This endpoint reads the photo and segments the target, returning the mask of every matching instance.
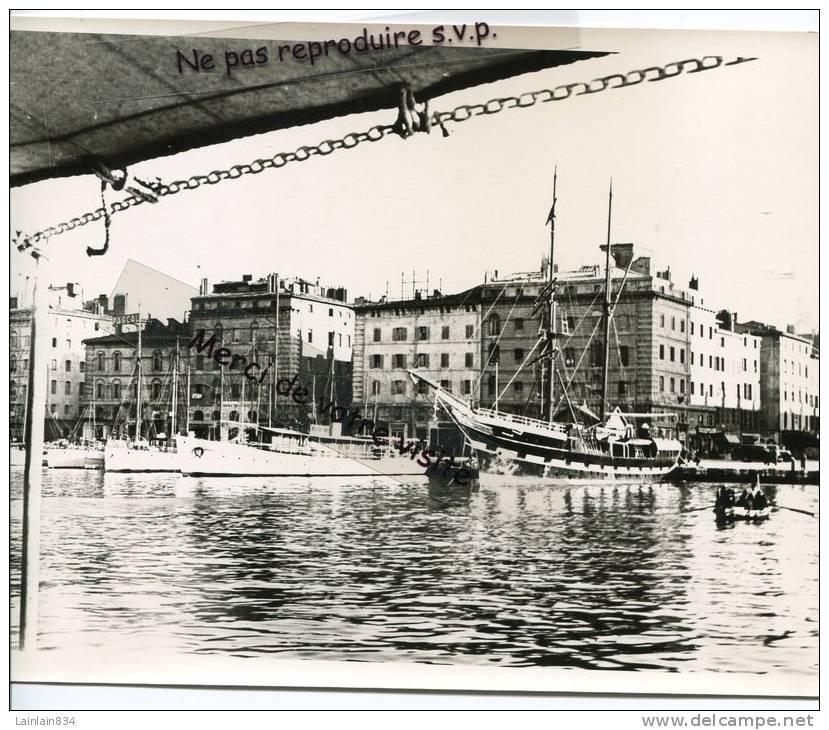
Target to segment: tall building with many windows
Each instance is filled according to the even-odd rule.
[[[481,369],[481,286],[457,294],[443,295],[435,290],[431,296],[417,291],[412,299],[373,302],[357,299],[354,306],[356,319],[353,376],[353,403],[369,418],[384,425],[394,437],[428,438],[428,425],[433,418],[433,396],[422,382],[414,385],[406,369],[416,368],[454,394],[475,405],[480,403],[479,384]]]
[[[218,437],[219,423],[225,433],[228,423],[236,422],[304,428],[320,417],[318,410],[320,397],[340,403],[351,402],[351,364],[355,333],[355,315],[343,287],[323,287],[317,282],[272,274],[254,281],[252,276],[244,275],[241,280],[216,283],[209,292],[207,281],[203,279],[198,296],[193,297],[190,318],[193,334],[203,329],[207,338],[214,336],[217,344],[258,367],[248,372],[259,375],[255,380],[245,376],[242,367],[223,366],[192,348],[189,353],[190,374],[189,421],[191,430],[199,437]],[[273,394],[276,379],[295,378],[312,396],[306,404],[298,404],[292,398]]]
[[[738,329],[747,335],[753,336],[760,340],[761,380],[761,410],[762,426],[765,431],[781,440],[784,432],[802,432],[816,434],[819,429],[819,391],[818,386],[819,354],[811,339],[797,335],[791,325],[785,332],[756,320],[739,324]]]
[[[49,441],[81,434],[79,429],[84,409],[86,359],[83,340],[88,337],[113,331],[113,321],[96,302],[84,309],[80,289],[76,283],[63,286],[51,286],[49,293],[49,310],[46,320],[48,329],[46,361],[47,369],[43,376],[47,381],[45,439]],[[14,296],[10,302],[10,434],[13,441],[23,439],[29,374],[32,317],[32,309]]]

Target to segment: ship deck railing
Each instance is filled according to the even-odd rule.
[[[555,423],[504,412],[481,408],[477,408],[474,413],[522,424],[553,431],[566,435],[568,432],[565,427]]]

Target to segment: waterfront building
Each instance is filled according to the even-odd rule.
[[[436,290],[431,293],[416,291],[411,299],[389,300],[386,296],[375,302],[358,298],[353,306],[356,318],[353,374],[353,403],[369,418],[384,425],[394,437],[428,439],[429,425],[433,420],[433,399],[424,384],[414,385],[406,369],[416,368],[451,392],[477,407],[480,401],[479,382],[481,371],[481,286],[455,294],[445,295]],[[445,416],[438,413],[439,422]]]
[[[84,403],[94,407],[94,412],[84,422],[84,433],[87,438],[135,437],[138,393],[138,327],[134,325],[116,325],[115,331],[110,334],[86,339]],[[186,376],[186,355],[191,336],[190,325],[170,318],[165,324],[153,317],[142,321],[141,342],[141,427],[139,431],[146,439],[172,435],[172,412],[173,369],[178,362],[178,399],[180,406],[177,413],[177,421],[182,431],[186,426],[186,411],[184,400]]]
[[[665,436],[675,435],[688,446],[712,448],[714,434],[759,428],[760,374],[747,350],[757,351],[758,340],[734,333],[731,314],[719,321],[715,311],[705,306],[696,277],[685,288],[672,281],[670,269],[655,271],[649,257],[636,257],[631,243],[612,244],[611,299],[615,310],[611,321],[608,372],[608,410],[617,407],[626,412],[653,412],[673,414],[675,420],[656,420],[650,425],[654,433]],[[486,285],[482,303],[482,361],[485,367],[482,401],[491,406],[498,409],[542,418],[538,364],[515,373],[539,340],[540,313],[532,314],[537,293],[546,280],[543,271],[493,278]],[[601,416],[604,354],[603,303],[606,278],[602,265],[587,265],[571,271],[556,271],[556,325],[558,348],[554,394],[557,418],[565,420],[576,418],[589,423]]]
[[[318,410],[320,396],[347,405],[351,400],[351,365],[355,333],[355,315],[343,287],[325,287],[316,282],[271,274],[254,281],[252,275],[244,275],[241,280],[219,282],[209,292],[207,280],[203,280],[198,294],[192,298],[190,321],[193,333],[204,330],[206,338],[215,337],[216,347],[223,347],[256,366],[247,372],[258,377],[245,377],[242,367],[221,366],[207,354],[191,349],[187,355],[190,369],[189,425],[197,437],[218,438],[217,426],[221,423],[224,434],[230,421],[305,428],[320,417]],[[305,404],[297,403],[293,398],[273,393],[275,381],[295,378],[310,395]]]
[[[45,440],[49,441],[80,434],[78,425],[84,409],[86,356],[83,341],[87,337],[110,332],[114,329],[112,318],[94,303],[85,309],[80,288],[75,282],[60,286],[50,286],[46,361],[47,369]],[[10,436],[12,441],[22,441],[24,437],[26,401],[28,387],[32,316],[31,305],[21,297],[11,297],[10,304]]]
[[[756,321],[748,321],[737,326],[740,331],[760,339],[761,378],[761,426],[767,434],[781,440],[786,432],[798,432],[816,435],[819,430],[819,391],[818,386],[819,352],[811,337],[796,335],[794,327],[788,326],[784,332],[773,326]]]

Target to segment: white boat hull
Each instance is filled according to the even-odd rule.
[[[104,469],[108,472],[176,472],[180,470],[177,451],[173,450],[162,450],[153,447],[139,448],[124,444],[106,445],[104,452]]]
[[[226,476],[251,477],[272,476],[297,477],[373,477],[382,478],[419,477],[425,480],[425,468],[412,459],[404,456],[393,456],[365,460],[341,456],[332,448],[328,455],[295,453],[289,453],[230,442],[211,441],[190,437],[177,437],[177,446],[182,474],[186,476]]]
[[[47,448],[44,453],[44,460],[47,467],[57,469],[91,469],[102,468],[104,459],[104,455],[101,450],[93,448],[81,448],[49,449]]]

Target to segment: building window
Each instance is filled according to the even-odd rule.
[[[391,384],[391,395],[405,395],[406,391],[406,380],[394,380]]]
[[[10,372],[15,372],[16,370],[17,364],[17,360],[16,356],[12,355],[10,358]]]
[[[682,319],[680,321],[680,332],[683,333],[685,332],[685,321],[686,320]]]
[[[620,346],[619,351],[620,359],[622,367],[628,367],[629,363],[629,346]]]
[[[683,364],[685,363],[685,352],[682,348],[679,352],[680,359],[680,363]]]
[[[520,348],[515,348],[514,351],[514,361],[517,362],[522,362],[524,358],[524,350]]]
[[[100,400],[104,400],[104,383],[100,381],[96,385],[96,397]]]
[[[152,380],[151,389],[151,397],[153,400],[157,400],[160,398],[162,385],[161,381],[157,380]]]
[[[680,379],[679,384],[680,393],[683,394],[685,393],[685,383],[684,379]]]
[[[407,341],[407,327],[397,327],[393,329],[392,336],[392,341]],[[376,340],[379,341],[379,335]],[[377,329],[376,332],[380,332]]]
[[[709,326],[709,339],[713,339],[713,327]]]
[[[71,381],[66,381],[65,384],[65,395],[71,395]]]
[[[690,324],[690,335],[694,335],[695,331],[695,323],[692,321]]]
[[[712,397],[713,395],[713,384],[709,384],[709,397]]]
[[[670,348],[669,354],[669,358],[672,363],[675,359],[675,349],[672,345]]]
[[[501,322],[500,318],[497,313],[493,313],[487,320],[487,331],[490,336],[499,336],[501,331]]]
[[[487,360],[488,364],[492,366],[499,365],[500,361],[500,349],[498,345],[494,343],[490,343],[488,347],[488,355]]]
[[[163,353],[160,351],[155,351],[153,354],[152,369],[157,372],[163,370]]]
[[[663,328],[665,327],[665,316],[664,314],[660,314],[660,327]]]
[[[675,392],[675,378],[671,377],[669,382],[670,388],[670,392],[673,393]]]
[[[627,383],[624,381],[620,380],[619,382],[618,380],[618,394],[619,396],[623,396],[627,394]]]
[[[197,355],[195,359],[195,369],[198,371],[202,371],[204,368],[204,355]]]
[[[81,381],[80,383],[79,381],[78,393],[80,397],[84,397],[86,395],[85,390],[85,382]]]
[[[195,421],[199,421],[199,422],[204,420],[204,416],[203,411],[199,410],[195,410],[193,413],[192,420]]]
[[[474,354],[472,353],[465,353],[465,367],[468,368],[472,368],[474,365]]]
[[[429,355],[426,353],[417,353],[415,357],[415,367],[429,368]]]
[[[450,335],[449,332],[449,326],[443,326],[441,332],[441,338],[444,340],[448,340]]]
[[[119,380],[114,380],[112,384],[112,393],[113,399],[117,400],[121,400],[121,384]]]
[[[449,380],[444,380],[446,379],[440,381],[440,387],[444,390],[448,392],[452,391],[451,381]]]
[[[659,347],[659,358],[662,360],[666,359],[665,358],[665,353],[664,344],[660,344]]]
[[[65,372],[71,372],[71,360],[66,360],[65,363]]]
[[[380,394],[381,390],[381,384],[378,380],[373,380],[371,384],[371,394],[375,396]]]
[[[50,404],[50,412],[52,415],[56,414],[56,404]]]
[[[381,329],[379,328],[374,328],[373,331],[373,342],[377,342],[381,341]]]
[[[675,330],[675,318],[673,315],[671,318],[671,330]]]
[[[417,327],[416,332],[417,335],[416,338],[418,341],[429,340],[429,327],[421,326],[422,327]]]
[[[113,356],[113,372],[120,372],[121,366],[122,356],[120,352],[115,352]]]
[[[517,318],[514,320],[515,330],[516,331],[523,331],[524,327],[524,320],[521,318]]]
[[[695,393],[695,385],[694,381],[691,381],[690,384],[690,391],[691,395],[694,395]]]
[[[441,361],[441,368],[448,368],[449,366],[449,354],[447,353],[442,353],[440,357],[441,358],[440,363]]]
[[[461,392],[463,395],[467,395],[471,394],[471,380],[461,380]]]
[[[313,341],[313,335],[312,330],[309,329],[307,332],[307,341],[308,343],[312,343]]]
[[[659,376],[659,388],[660,392],[664,392],[665,388],[665,380],[664,376]]]
[[[466,325],[465,330],[465,338],[468,339],[472,338],[474,333],[474,329],[473,325]]]
[[[379,354],[374,354],[370,356],[370,368],[377,369],[383,367],[383,355]]]
[[[333,308],[329,308],[329,316],[332,317],[334,316],[334,312]]]
[[[724,337],[722,337],[720,338],[721,342],[721,347],[725,348],[725,342]]]
[[[524,390],[524,383],[519,381],[513,382],[513,387],[515,396],[523,396]]]
[[[335,333],[333,332],[329,332],[328,335],[328,346],[333,347],[334,345],[334,337]]]
[[[57,344],[57,340],[56,338],[52,338],[52,348],[56,348]]]
[[[713,367],[713,356],[709,355],[709,364],[708,366],[711,370]]]
[[[565,365],[567,367],[571,367],[575,365],[575,353],[574,348],[568,347],[563,350]]]
[[[489,375],[487,384],[488,396],[494,396],[496,388],[496,379],[494,375]]]

